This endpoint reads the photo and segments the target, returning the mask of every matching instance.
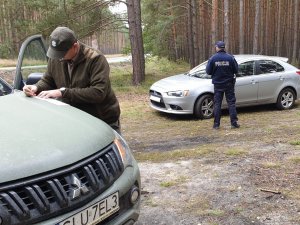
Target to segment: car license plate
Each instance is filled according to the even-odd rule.
[[[96,224],[105,219],[111,215],[119,210],[119,199],[118,192],[117,192],[113,194],[100,201],[89,207],[76,214],[61,222],[56,225],[92,225]]]
[[[150,98],[150,100],[157,101],[155,102],[160,102],[161,98],[156,96],[151,95]]]

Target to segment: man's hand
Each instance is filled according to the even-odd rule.
[[[37,86],[33,85],[25,85],[23,88],[23,93],[24,91],[25,95],[29,97],[36,96],[37,88]]]
[[[38,97],[43,98],[58,98],[62,97],[62,94],[60,90],[58,89],[55,90],[43,91],[38,94]]]

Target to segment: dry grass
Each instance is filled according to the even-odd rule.
[[[214,144],[214,148],[232,149],[236,148],[236,151],[241,151],[239,154],[261,148],[271,148],[275,144],[281,144],[290,147],[296,151],[300,150],[298,143],[300,139],[300,122],[299,107],[285,111],[279,111],[273,106],[263,106],[248,108],[238,109],[238,113],[241,129],[230,130],[230,125],[228,113],[224,111],[221,123],[221,129],[217,131],[212,129],[212,120],[197,120],[190,116],[177,116],[159,113],[150,108],[148,98],[148,94],[144,93],[138,94],[120,94],[119,97],[122,112],[121,117],[123,134],[131,145],[134,151],[138,152],[166,150],[187,149],[192,145],[201,146]],[[233,152],[228,152],[228,154],[236,154]]]
[[[15,67],[17,63],[17,59],[0,59],[0,68],[3,67]]]

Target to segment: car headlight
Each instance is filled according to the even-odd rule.
[[[189,90],[179,90],[177,91],[171,91],[167,92],[168,97],[169,96],[180,97],[188,96],[189,92]]]
[[[115,135],[115,137],[114,144],[116,145],[122,159],[123,165],[124,163],[124,168],[125,168],[130,165],[132,165],[132,153],[128,145],[121,135],[114,131]]]

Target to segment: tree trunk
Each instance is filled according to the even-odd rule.
[[[197,22],[198,10],[196,9],[196,5],[195,0],[191,0],[192,14],[192,26],[193,40],[193,44],[194,58],[193,67],[194,67],[199,64],[199,38],[197,26]]]
[[[217,40],[216,41],[217,35],[217,26],[218,18],[217,20],[218,16],[218,0],[212,0],[212,12],[211,29],[211,35],[212,33],[211,40],[212,46],[214,46],[214,44]],[[215,48],[213,47],[209,49],[212,49],[212,52],[210,53],[214,53]]]
[[[281,26],[282,22],[281,24],[282,18],[281,20],[282,16],[282,0],[278,0],[278,11],[277,28],[277,32],[276,39],[277,37],[276,44],[277,48],[276,49],[276,55],[279,56],[280,56],[281,52],[281,38],[282,34],[281,31],[282,27]]]
[[[187,4],[188,16],[188,37],[187,35],[188,40],[189,58],[190,68],[196,67],[195,66],[195,56],[193,46],[194,40],[193,29],[192,8],[192,0],[189,0]]]
[[[267,28],[266,25],[269,21],[268,20],[268,10],[269,12],[268,5],[268,1],[262,1],[260,5],[259,22],[259,38],[260,42],[259,40],[258,46],[260,46],[260,50],[265,50],[263,51],[267,56],[268,48],[267,44],[269,40],[268,38],[269,34],[268,33],[270,24],[269,23]],[[261,31],[260,29],[261,27]]]
[[[254,33],[254,37],[253,38],[254,42],[253,51],[254,54],[258,54],[258,44],[259,30],[259,26],[260,10],[260,0],[256,0],[255,15]]]
[[[245,34],[244,19],[244,0],[240,0],[240,8],[239,13],[240,11],[239,18],[239,40],[240,38],[239,43],[239,52],[240,54],[244,54],[244,38]]]
[[[199,30],[200,46],[199,46],[201,49],[201,46],[205,46],[206,42],[205,43],[205,38],[206,36],[204,32],[205,32],[205,13],[204,4],[204,0],[199,0]],[[206,48],[202,48],[202,50],[200,52],[200,59],[202,62],[205,58],[206,60]]]
[[[132,57],[133,73],[132,81],[133,85],[140,85],[145,79],[145,64],[144,51],[142,35],[141,18],[141,9],[140,0],[127,0],[128,21],[129,27],[129,31]]]
[[[298,31],[298,17],[299,13],[298,11],[299,5],[299,1],[297,0],[295,0],[294,13],[294,26],[293,26],[295,30],[294,31],[293,43],[293,47],[292,62],[296,62],[297,47]]]
[[[267,27],[266,25],[265,36],[264,44],[265,46],[265,52],[264,52],[267,56],[269,53],[269,46],[268,41],[270,38],[270,30],[271,32],[270,25],[270,2],[268,1],[264,4],[266,4],[266,13],[265,11],[266,19],[266,23],[264,23],[269,25]]]
[[[294,0],[289,0],[288,13],[287,34],[287,39],[288,41],[286,42],[287,48],[287,55],[290,59],[292,55],[292,49],[291,49],[292,47],[291,42],[292,44],[292,39],[293,35],[292,34],[293,32],[291,28],[293,27],[293,22],[292,24],[293,19],[291,18],[293,18],[293,14]]]
[[[229,0],[224,0],[224,42],[226,43],[226,47],[228,51],[230,50],[229,35]]]
[[[173,20],[171,25],[172,29],[172,45],[174,49],[174,55],[175,61],[179,59],[178,49],[177,44],[177,38],[176,25],[174,20]],[[172,0],[169,0],[170,12],[170,16],[173,18],[175,18],[174,13]]]

